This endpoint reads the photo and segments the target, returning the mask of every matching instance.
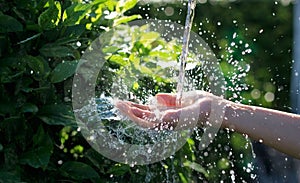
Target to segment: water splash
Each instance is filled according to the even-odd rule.
[[[98,108],[94,111],[95,117],[93,118],[91,117],[87,124],[88,127],[86,131],[90,132],[90,143],[95,143],[96,146],[102,149],[107,145],[112,150],[107,153],[113,154],[121,145],[125,143],[141,145],[151,143],[155,143],[163,140],[170,135],[170,132],[158,133],[154,131],[144,130],[136,126],[131,122],[124,118],[120,118],[120,117],[113,107],[113,99],[109,97],[100,96],[100,98],[94,100]],[[202,90],[210,91],[210,86],[206,89],[202,88],[204,81],[201,79],[208,76],[203,74],[203,69],[194,69],[195,65],[189,69],[188,63],[185,62],[190,58],[193,51],[196,53],[201,53],[201,58],[196,60],[199,61],[205,60],[208,55],[205,54],[208,52],[199,47],[197,51],[191,49],[197,48],[194,46],[190,46],[191,50],[189,52],[189,42],[197,41],[191,35],[191,39],[189,39],[190,35],[195,5],[193,8],[190,0],[189,8],[193,11],[188,13],[186,23],[190,26],[185,28],[184,34],[180,33],[179,35],[184,35],[182,52],[180,59],[180,73],[182,73],[177,81],[177,90],[179,98],[182,96],[183,86],[187,90],[204,89]],[[118,88],[112,88],[112,90],[108,90],[108,94],[112,91],[123,91],[120,93],[124,94],[124,100],[128,99],[126,95],[131,94],[130,89],[131,85],[124,85],[129,78],[136,75],[129,73],[126,77],[122,77],[120,82],[116,82],[116,78],[113,82],[117,84]],[[152,155],[148,155],[154,150],[148,149],[132,149],[132,153],[133,157],[138,157],[139,154],[149,158]],[[105,136],[103,132],[108,132],[119,141],[112,142],[110,138]],[[144,95],[151,95],[156,93],[148,90],[141,89]],[[202,132],[195,137],[199,137],[197,141],[200,143],[202,140]],[[165,172],[171,176],[176,174],[169,169]],[[92,107],[87,107],[86,113],[92,113]],[[147,180],[153,178],[154,174],[149,173]],[[131,38],[122,31],[123,38]],[[238,67],[239,63],[231,64],[234,68]],[[124,44],[124,49],[131,48],[126,44]],[[103,139],[100,143],[96,144],[97,139]],[[177,138],[169,138],[169,139],[176,142]],[[216,77],[216,75],[210,74],[211,78]],[[249,71],[249,65],[244,70]],[[235,80],[240,77],[231,77]],[[124,87],[119,87],[123,82]],[[172,63],[176,63],[176,59],[174,59]],[[211,70],[211,74],[217,71]],[[238,90],[234,86],[233,91]],[[164,34],[165,35],[171,34],[169,32]],[[122,51],[122,52],[131,53],[128,51]],[[165,66],[164,63],[160,65],[158,66]],[[160,29],[156,30],[152,30],[159,32]],[[161,48],[155,48],[159,51]],[[116,72],[113,69],[109,71]],[[230,51],[228,50],[229,55],[231,55]],[[178,29],[171,29],[172,31],[176,30]],[[208,69],[212,69],[216,67],[212,67]],[[177,78],[177,74],[173,76]],[[103,122],[103,126],[99,124]],[[200,131],[196,129],[196,133]],[[210,151],[214,154],[218,153]],[[122,43],[125,40],[121,39]],[[204,45],[198,44],[201,47]],[[178,72],[174,70],[171,72]],[[188,77],[190,73],[191,78]],[[137,79],[135,77],[131,80]],[[236,37],[237,33],[233,36]],[[144,99],[143,102],[148,99]],[[128,157],[128,152],[126,152]],[[176,100],[180,101],[181,99]],[[92,114],[88,115],[92,116]]]

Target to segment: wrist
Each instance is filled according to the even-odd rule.
[[[203,108],[201,109],[202,113],[202,118],[199,119],[205,119],[203,120],[202,121],[202,126],[205,127],[211,127],[219,129],[220,128],[227,128],[225,127],[226,115],[225,117],[226,112],[226,108],[230,105],[231,102],[221,97],[212,95],[213,96],[207,97],[210,98],[205,101],[208,102],[208,105],[203,105],[207,107],[204,110]]]
[[[224,115],[221,127],[222,129],[229,128],[230,128],[231,124],[230,125],[230,120],[234,113],[235,103],[227,100],[226,103],[224,111],[225,111],[224,114]]]
[[[256,108],[255,107],[229,101],[227,101],[227,104],[225,110],[224,119],[221,127],[223,128],[227,128],[231,130],[236,130],[236,126],[239,126],[240,124],[241,118],[251,118],[253,115]]]

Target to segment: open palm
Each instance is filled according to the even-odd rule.
[[[213,95],[207,92],[201,91],[191,91],[183,94],[181,105],[177,105],[176,100],[176,94],[165,93],[161,93],[157,94],[149,105],[143,105],[127,101],[117,101],[115,105],[120,111],[120,112],[126,116],[131,120],[140,126],[144,128],[157,129],[159,130],[164,129],[184,129],[194,127],[198,124],[203,125],[206,123],[210,114],[211,102],[213,98]]]

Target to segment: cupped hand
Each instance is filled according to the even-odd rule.
[[[215,96],[210,93],[203,91],[196,90],[183,93],[181,102],[180,107],[176,101],[176,94],[164,93],[159,93],[152,99],[148,105],[143,105],[127,101],[117,101],[115,105],[123,115],[127,116],[127,117],[138,125],[144,128],[157,129],[155,130],[170,129],[170,130],[177,129],[182,129],[193,128],[199,125],[204,125],[208,122],[208,118],[210,114],[211,108],[211,102]]]

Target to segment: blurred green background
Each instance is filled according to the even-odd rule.
[[[157,163],[145,166],[131,166],[111,161],[94,151],[81,135],[76,125],[71,106],[71,98],[72,76],[82,53],[92,41],[108,29],[119,24],[124,24],[138,18],[154,18],[168,20],[184,24],[186,9],[186,4],[181,1],[157,2],[128,0],[124,1],[106,0],[85,1],[75,0],[56,1],[52,0],[0,0],[0,132],[0,182],[126,182],[177,182],[256,182],[260,181],[297,182],[296,160],[277,153],[254,141],[254,154],[252,143],[242,135],[224,130],[220,131],[214,142],[205,151],[197,151],[199,141],[194,136],[172,157]],[[211,47],[219,60],[228,84],[227,98],[233,101],[291,112],[289,95],[293,40],[292,33],[293,4],[288,1],[223,1],[199,1],[192,30],[200,35]],[[140,84],[146,83],[145,87],[160,88],[151,92],[167,91],[170,86],[167,80],[161,80],[162,84],[154,82],[158,76],[148,75]],[[130,51],[138,57],[148,55],[154,47],[140,41],[140,45],[136,43]],[[126,63],[109,57],[107,68],[121,69]],[[232,81],[231,77],[243,74],[237,66],[250,67],[249,72],[239,80]],[[130,54],[121,54],[117,57],[130,62]],[[100,89],[105,90],[106,83],[99,82]],[[114,74],[107,69],[107,77]],[[115,17],[107,17],[115,11]],[[236,93],[236,87],[244,89]],[[234,67],[233,60],[238,62]],[[280,170],[276,164],[282,165]]]

